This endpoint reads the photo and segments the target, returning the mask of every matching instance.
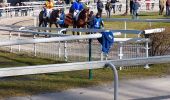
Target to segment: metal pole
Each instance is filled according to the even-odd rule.
[[[36,19],[38,18],[34,17],[34,23],[33,23],[35,27],[37,26]]]
[[[92,39],[89,39],[89,61],[91,61],[91,50],[92,52],[91,45]],[[92,80],[93,76],[92,69],[90,69],[89,72],[89,79]]]
[[[59,40],[58,46],[59,44],[58,51],[58,55],[60,59],[61,56],[61,42]]]
[[[123,58],[123,51],[122,42],[119,42],[119,55],[118,53],[119,59],[121,59]],[[119,67],[120,70],[122,70],[122,67]]]
[[[18,50],[20,53],[21,48],[20,50],[21,46],[22,45],[18,45]],[[18,34],[18,39],[20,39],[20,31]]]
[[[127,22],[125,20],[124,25],[125,30],[127,30]],[[127,38],[127,34],[125,32],[124,37],[125,38]]]
[[[68,61],[67,52],[67,41],[65,41],[64,46],[64,60],[67,61]]]
[[[36,56],[36,44],[34,42],[34,56]],[[35,34],[33,38],[35,39],[36,38]]]
[[[147,59],[149,56],[149,43],[150,42],[146,41],[146,49],[145,47],[146,54]],[[149,69],[150,68],[148,64],[146,64],[144,68],[147,69]]]
[[[118,100],[118,73],[116,68],[112,63],[108,63],[104,66],[109,67],[112,69],[112,70],[114,74],[114,99],[112,100]]]
[[[149,22],[149,26],[151,29],[152,25],[152,22]]]
[[[9,32],[9,40],[13,39],[12,38],[12,34],[13,33]],[[10,52],[12,52],[12,45],[10,45]]]

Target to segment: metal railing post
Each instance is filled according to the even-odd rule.
[[[18,33],[18,39],[22,38],[21,37],[21,33],[19,31]],[[18,45],[18,50],[20,53],[21,49],[21,45]],[[20,27],[19,30],[25,29],[25,27]]]
[[[64,60],[67,61],[68,61],[67,52],[67,41],[65,41],[64,44]]]
[[[115,66],[116,65],[111,64],[113,63],[108,63],[104,66],[109,67],[112,69],[112,70],[114,74],[114,99],[112,100],[118,100],[118,72]]]
[[[36,50],[36,44],[34,42],[34,56],[36,56],[37,55]],[[37,37],[34,35],[33,39],[35,39]]]
[[[92,39],[89,39],[89,61],[91,61],[92,55]],[[89,79],[92,80],[93,76],[92,69],[89,69]]]
[[[118,53],[119,59],[123,59],[123,45],[122,47],[123,42],[119,42],[119,55]],[[122,70],[122,67],[119,67],[119,70]]]
[[[149,43],[150,42],[146,41],[146,48],[145,46],[146,55],[147,59],[149,56]],[[150,64],[146,64],[144,68],[146,69],[150,68],[149,65]]]
[[[59,40],[58,44],[59,48],[58,46],[58,56],[60,59],[61,55],[61,42]]]
[[[9,40],[13,39],[12,38],[12,32],[9,32]],[[12,45],[10,45],[10,52],[12,52]]]
[[[127,22],[125,20],[124,25],[124,29],[127,30]],[[127,38],[127,34],[125,32],[124,37],[125,38]]]
[[[152,25],[152,22],[149,22],[149,26],[151,29]]]

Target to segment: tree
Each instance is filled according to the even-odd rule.
[[[150,45],[149,48],[150,46],[149,55],[152,56],[158,56],[167,54],[170,49],[170,32],[169,34],[170,28],[166,28],[166,31],[161,33],[155,33],[150,35],[149,37],[151,41],[149,45]]]
[[[129,3],[129,0],[126,0],[126,9],[124,14],[122,15],[127,15],[128,13],[128,9],[129,5],[128,7]]]

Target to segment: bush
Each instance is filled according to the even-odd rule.
[[[165,55],[169,53],[170,55],[170,52],[167,51],[170,51],[170,27],[168,28],[169,27],[165,28],[165,32],[151,34],[149,37],[151,41],[149,45],[150,49],[149,52],[151,57],[152,56],[156,56]]]

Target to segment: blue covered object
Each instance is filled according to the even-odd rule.
[[[100,33],[102,34],[102,37],[97,39],[99,40],[98,41],[101,43],[102,47],[102,51],[107,54],[109,53],[110,49],[114,42],[114,38],[113,33],[109,31],[110,32],[104,32]]]

